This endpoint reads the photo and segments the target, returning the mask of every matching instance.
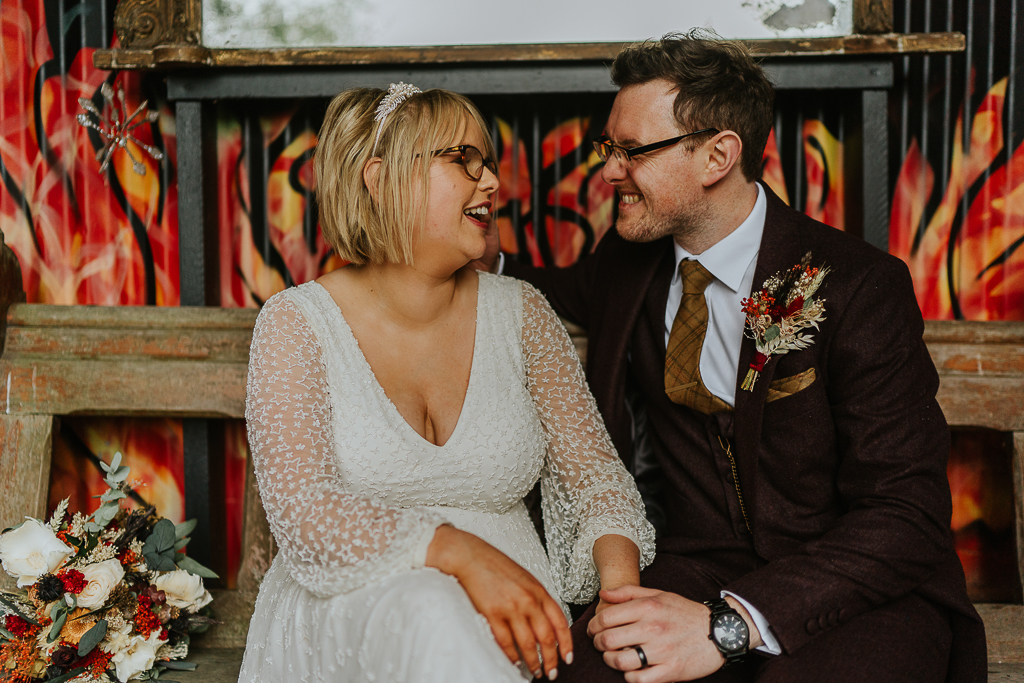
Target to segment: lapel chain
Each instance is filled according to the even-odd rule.
[[[746,527],[752,536],[752,531],[747,514],[742,494],[738,477],[738,473],[735,459],[731,451],[731,446],[728,440],[723,440],[719,434],[718,439],[720,444],[725,451],[730,463],[736,491],[741,512]]]

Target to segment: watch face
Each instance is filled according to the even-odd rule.
[[[712,634],[716,643],[729,652],[742,650],[747,644],[749,635],[746,623],[736,614],[727,613],[717,617],[712,628]]]

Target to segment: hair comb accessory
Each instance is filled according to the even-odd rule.
[[[372,154],[375,155],[377,145],[378,145],[385,119],[390,114],[404,101],[414,95],[422,92],[418,87],[402,82],[390,84],[388,92],[383,98],[375,111],[374,121],[378,123],[378,127]]]

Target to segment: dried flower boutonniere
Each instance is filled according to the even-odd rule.
[[[812,297],[830,269],[809,266],[811,255],[809,251],[799,264],[786,271],[780,271],[765,281],[763,288],[742,301],[742,309],[746,315],[746,325],[745,334],[755,341],[756,353],[741,388],[751,392],[759,375],[770,356],[807,348],[813,341],[813,337],[804,331],[810,328],[818,329],[819,323],[824,320],[824,299]]]

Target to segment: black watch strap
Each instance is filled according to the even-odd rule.
[[[726,660],[723,668],[742,662],[746,657],[749,652],[749,626],[748,629],[747,642],[742,649],[730,651],[724,648],[714,637],[714,625],[717,617],[726,614],[730,614],[734,615],[742,621],[742,616],[733,608],[728,603],[724,598],[718,598],[703,602],[711,611],[709,623],[709,638]]]

